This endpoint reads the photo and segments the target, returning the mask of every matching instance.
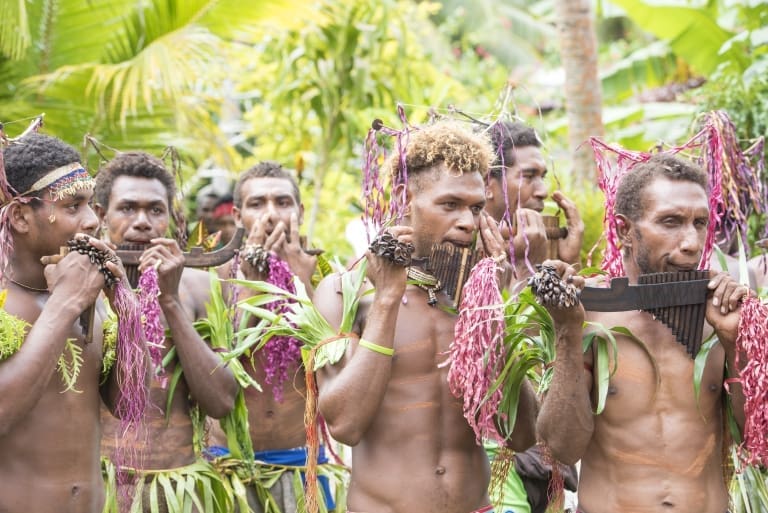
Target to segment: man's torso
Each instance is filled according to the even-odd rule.
[[[146,469],[166,469],[182,467],[191,463],[196,459],[193,443],[193,426],[190,414],[189,388],[183,374],[173,388],[171,378],[179,361],[177,356],[164,370],[158,378],[152,377],[150,381],[150,403],[144,416],[148,435],[149,445],[142,451],[142,466]],[[202,294],[206,294],[207,290],[199,290],[201,282],[200,270],[185,269],[179,285],[179,297],[190,324],[202,314]],[[101,419],[103,424],[102,454],[111,457],[119,443],[120,421],[102,409]],[[173,346],[173,340],[166,338],[163,353],[166,356]],[[168,395],[172,392],[173,396],[168,410]]]
[[[44,393],[28,414],[5,435],[0,437],[0,452],[3,456],[0,465],[0,513],[24,513],[34,511],[54,511],[80,513],[100,511],[103,500],[103,488],[99,460],[98,442],[100,433],[99,415],[102,350],[101,319],[98,314],[93,328],[94,341],[84,345],[81,326],[77,323],[73,324],[69,335],[82,350],[82,364],[73,390],[64,392],[66,387],[58,370],[54,370]],[[25,319],[30,324],[34,323],[43,305],[30,300],[28,294],[10,292],[5,306],[9,313]]]
[[[580,504],[587,513],[646,511],[691,511],[721,513],[726,509],[727,495],[723,482],[721,464],[723,422],[721,409],[724,355],[720,345],[712,349],[702,376],[700,397],[697,402],[694,392],[693,361],[672,334],[671,330],[644,312],[592,314],[589,319],[602,323],[604,327],[624,326],[646,345],[647,351],[627,337],[618,336],[618,366],[610,381],[605,409],[601,415],[596,416],[593,436],[582,460],[579,490]],[[598,392],[593,383],[593,397]]]
[[[406,293],[407,303],[400,306],[394,340],[395,355],[392,364],[392,374],[379,412],[361,441],[353,450],[352,481],[349,493],[350,510],[381,513],[414,511],[466,513],[488,504],[489,463],[482,447],[476,443],[474,435],[462,413],[462,402],[454,397],[449,390],[447,380],[448,367],[438,365],[446,361],[448,348],[454,337],[455,316],[435,307],[427,306],[425,292],[409,286]],[[365,316],[365,303],[361,315]]]

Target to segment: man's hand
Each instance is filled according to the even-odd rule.
[[[707,286],[711,292],[707,301],[706,320],[714,329],[722,344],[731,344],[735,342],[737,336],[740,317],[740,302],[750,294],[750,289],[746,285],[742,285],[731,277],[729,273],[725,272],[710,271],[711,280]]]
[[[579,262],[585,227],[575,203],[568,198],[560,191],[556,191],[552,194],[552,198],[564,213],[566,220],[568,232],[567,236],[563,239],[558,239],[558,255],[560,259],[566,262],[574,264]]]
[[[65,255],[57,255],[43,256],[40,260],[45,267],[44,271],[48,286],[48,290],[52,293],[62,294],[66,297],[78,302],[82,310],[93,304],[102,289],[105,289],[105,277],[98,265],[91,262],[89,256],[75,251],[71,251]],[[75,234],[79,238],[88,238],[88,243],[98,251],[114,256],[106,261],[105,266],[120,281],[125,275],[124,268],[114,254],[112,247],[103,241],[83,234]]]
[[[286,262],[293,273],[299,277],[305,285],[309,288],[311,284],[311,278],[316,266],[317,258],[306,253],[301,246],[298,217],[296,213],[291,214],[289,227],[281,220],[277,220],[266,212],[261,218],[254,223],[246,240],[246,247],[251,246],[261,247],[266,254],[272,253],[278,258]],[[262,273],[244,258],[241,268],[245,277],[250,280],[267,280],[267,273]]]
[[[378,256],[371,251],[367,251],[366,255],[367,263],[366,275],[376,289],[376,297],[399,301],[405,293],[407,267],[397,264],[385,257]],[[390,234],[401,243],[412,243],[413,228],[406,226],[394,226],[387,229]]]
[[[307,254],[301,246],[301,242],[299,234],[299,226],[297,213],[293,212],[290,218],[290,236],[275,252],[279,258],[285,261],[289,266],[292,272],[297,275],[308,288],[310,287],[311,278],[317,265],[317,257]]]
[[[508,260],[508,245],[504,239],[497,223],[489,214],[483,211],[480,216],[480,224],[478,244],[480,248],[486,256],[493,258],[497,263],[499,271],[496,276],[499,281],[500,288],[504,288],[510,280],[512,270]]]
[[[530,275],[534,265],[543,261],[546,257],[547,246],[546,229],[541,215],[535,210],[520,208],[515,211],[515,225],[511,230],[507,226],[500,228],[501,233],[507,241],[512,236],[512,244],[514,251],[514,261],[517,278]]]
[[[576,328],[581,329],[585,318],[585,312],[583,306],[580,301],[576,301],[572,306],[543,303],[555,323],[555,328],[559,330],[565,328],[569,329]],[[579,292],[585,286],[585,282],[584,278],[578,275],[576,269],[572,266],[560,260],[547,260],[542,263],[542,267],[549,267],[554,269],[557,276],[563,283],[573,285]]]
[[[185,259],[176,241],[172,239],[162,238],[155,238],[150,241],[152,245],[141,255],[139,263],[139,271],[143,272],[150,267],[156,267],[158,274],[158,283],[160,291],[159,301],[170,300],[178,299],[178,293],[179,285],[184,268]]]

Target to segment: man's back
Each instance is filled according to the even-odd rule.
[[[626,511],[689,511],[721,513],[727,508],[727,494],[720,465],[721,459],[723,424],[721,412],[724,354],[719,345],[712,349],[702,378],[700,398],[696,401],[693,382],[693,361],[667,327],[647,313],[637,311],[616,313],[588,313],[588,320],[598,322],[607,327],[624,326],[646,346],[623,336],[618,336],[618,364],[609,384],[605,410],[594,418],[594,432],[582,460],[579,489],[579,507],[588,513]]]

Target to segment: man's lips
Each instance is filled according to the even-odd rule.
[[[462,247],[462,248],[466,247],[470,247],[472,242],[471,240],[466,241],[458,240],[446,239],[448,240],[444,240],[444,243],[449,243],[455,246]]]
[[[151,239],[147,239],[141,238],[143,239],[124,238],[123,244],[140,245],[149,245]]]

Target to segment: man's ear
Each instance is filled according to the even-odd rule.
[[[405,190],[404,216],[411,216],[411,207],[412,195],[409,187],[405,183],[400,183],[393,189],[392,194],[393,197],[401,197]]]
[[[241,211],[238,207],[234,206],[232,212],[236,227],[243,227],[242,220]]]
[[[627,217],[621,214],[616,214],[616,228],[618,237],[620,241],[624,247],[631,247],[631,237],[630,239],[631,221]]]
[[[29,230],[31,222],[31,217],[33,214],[31,205],[23,204],[17,201],[13,201],[8,207],[8,215],[11,226],[17,233],[27,233]]]
[[[488,202],[493,201],[496,196],[501,193],[500,189],[500,185],[498,180],[492,178],[487,180],[485,189],[486,199]]]
[[[299,228],[303,223],[304,211],[305,211],[303,203],[302,203],[300,204],[299,205],[298,222]]]

